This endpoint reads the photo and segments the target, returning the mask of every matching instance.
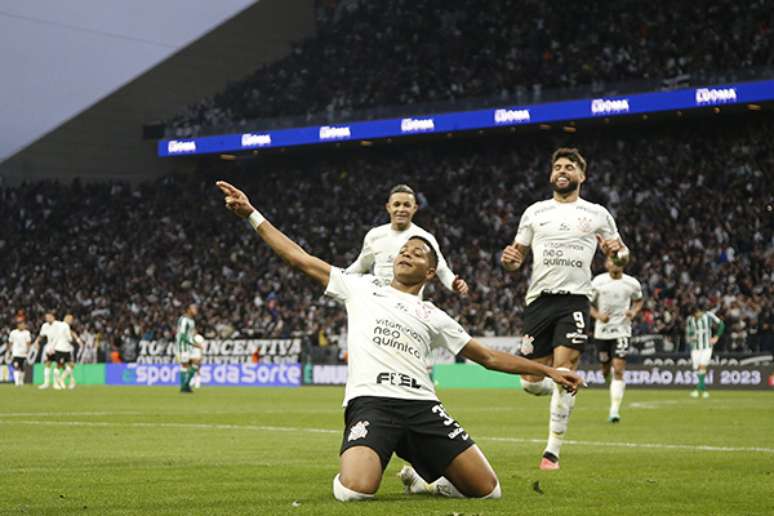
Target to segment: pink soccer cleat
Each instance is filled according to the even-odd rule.
[[[543,457],[540,463],[539,468],[541,470],[548,471],[555,470],[559,470],[560,466],[558,460],[553,462],[550,458]]]

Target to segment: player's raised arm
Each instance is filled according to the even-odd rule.
[[[576,373],[566,370],[559,370],[519,356],[492,349],[482,344],[475,339],[471,339],[460,352],[460,355],[489,369],[512,374],[524,374],[538,376],[545,376],[550,378],[569,392],[574,393],[583,383],[582,379]]]
[[[225,181],[218,181],[216,184],[224,194],[225,207],[241,218],[247,218],[260,237],[286,262],[327,287],[329,281],[331,266],[326,262],[309,254],[305,250],[266,220],[251,204],[245,193]]]

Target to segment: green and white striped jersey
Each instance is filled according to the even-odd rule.
[[[717,336],[722,335],[725,326],[722,320],[717,317],[714,313],[705,310],[698,318],[693,315],[689,316],[686,326],[686,340],[693,350],[701,350],[711,348],[710,340],[713,335],[712,328],[713,324],[718,327]]]
[[[193,343],[193,338],[195,334],[195,321],[190,317],[183,315],[178,319],[175,339],[177,353],[188,352],[191,350]]]

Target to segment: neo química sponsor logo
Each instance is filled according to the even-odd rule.
[[[724,103],[733,103],[737,102],[737,95],[736,88],[700,88],[695,91],[695,99],[696,105],[708,105]]]
[[[241,147],[259,147],[268,146],[272,144],[271,134],[263,134],[245,133],[241,135]]]
[[[319,139],[322,140],[345,139],[351,137],[351,131],[349,126],[342,126],[338,127],[332,126],[322,126],[319,130]]]
[[[167,149],[168,153],[173,154],[196,152],[197,149],[195,141],[190,141],[172,140],[167,143]]]
[[[494,120],[495,124],[507,124],[529,122],[530,120],[530,111],[527,109],[518,109],[514,110],[510,109],[498,109],[494,111]]]
[[[401,132],[406,133],[430,131],[435,130],[434,120],[431,118],[418,119],[410,118],[405,118],[401,120]]]
[[[593,99],[591,102],[591,113],[594,115],[600,115],[625,113],[630,111],[629,99],[608,99],[602,98],[600,99]]]

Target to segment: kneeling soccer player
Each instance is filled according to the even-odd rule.
[[[366,276],[351,275],[309,254],[272,225],[252,206],[244,192],[220,180],[217,185],[225,193],[225,206],[241,218],[247,218],[262,239],[287,263],[300,270],[326,287],[326,294],[345,303],[348,316],[349,373],[345,394],[345,429],[341,448],[340,469],[333,481],[333,495],[340,501],[366,500],[372,498],[378,489],[385,469],[393,453],[413,464],[401,472],[401,479],[409,492],[425,492],[449,497],[500,498],[501,490],[497,477],[484,455],[469,435],[439,402],[424,364],[432,348],[442,347],[492,369],[515,374],[523,373],[547,376],[573,394],[581,383],[580,377],[570,371],[561,371],[526,359],[490,349],[470,337],[460,325],[444,312],[417,296],[425,283],[434,277],[438,257],[431,244],[422,237],[412,237],[402,247],[393,262],[394,276],[389,286],[378,286]]]

